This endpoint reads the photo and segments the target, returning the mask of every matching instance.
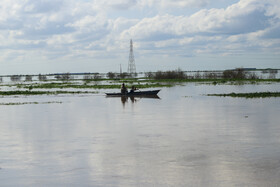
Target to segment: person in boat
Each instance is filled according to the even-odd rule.
[[[128,92],[126,87],[124,83],[123,83],[121,87],[121,93],[123,94],[127,94],[127,92]]]
[[[134,93],[135,89],[136,90],[138,89],[134,86],[133,85],[130,91],[130,93]]]

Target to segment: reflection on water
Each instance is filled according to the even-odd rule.
[[[123,96],[122,95],[121,100],[124,107],[126,102],[127,103],[130,98],[131,103],[134,103],[138,101],[139,100],[141,99],[137,99],[134,97],[127,97]]]
[[[264,85],[222,86],[188,84],[184,87],[165,88],[160,93],[161,99],[135,98],[108,98],[94,95],[81,97],[75,96],[60,97],[56,96],[39,96],[12,98],[6,97],[1,99],[5,102],[46,102],[50,100],[58,100],[63,103],[57,104],[0,106],[0,176],[1,186],[276,186],[280,184],[280,128],[279,124],[280,102],[279,98],[252,99],[215,97],[204,96],[205,93],[216,93],[274,91],[280,90],[280,84]]]
[[[161,98],[157,95],[149,95],[145,96],[122,96],[118,98],[121,98],[121,103],[122,101],[123,106],[130,101],[131,103],[135,103],[141,100],[142,99],[159,99]]]

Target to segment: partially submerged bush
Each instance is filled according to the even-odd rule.
[[[155,75],[151,72],[146,72],[145,75],[145,77],[149,78],[153,78],[154,76]]]
[[[255,74],[257,73],[252,73],[248,74],[247,78],[250,79],[259,79],[260,77]]]
[[[220,78],[220,75],[216,74],[218,73],[212,72],[208,72],[204,73],[204,78],[207,79],[215,79]]]
[[[258,75],[254,72],[252,73],[247,71],[243,71],[245,70],[241,68],[238,68],[234,70],[227,70],[223,71],[223,73],[222,78],[227,79],[258,79],[262,78],[262,77]]]
[[[115,79],[117,77],[115,73],[111,72],[108,72],[107,75],[108,78],[111,79]]]
[[[70,74],[71,73],[65,73],[63,74],[59,74],[55,75],[55,78],[58,80],[68,81],[73,78]]]
[[[246,74],[244,70],[240,68],[233,70],[225,70],[223,73],[223,78],[226,79],[246,79]]]
[[[123,72],[125,73],[120,73],[119,76],[119,78],[125,78],[129,77],[128,73],[127,73]]]
[[[42,75],[40,73],[38,77],[39,81],[46,81],[47,80],[47,76],[46,75]]]
[[[20,81],[21,80],[21,76],[19,75],[13,75],[10,77],[11,81]]]
[[[160,71],[156,72],[153,78],[156,79],[184,79],[188,77],[184,74],[184,72],[179,69],[178,70],[172,71],[168,71],[164,72]]]
[[[25,81],[32,81],[32,76],[30,75],[26,75],[25,77]]]
[[[101,75],[98,73],[94,73],[93,77],[95,81],[96,80],[101,79]]]
[[[94,78],[94,77],[90,75],[84,75],[83,80],[87,81],[95,79]]]

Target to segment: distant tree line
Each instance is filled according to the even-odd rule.
[[[146,72],[145,77],[158,80],[163,79],[263,79],[262,75],[254,72],[256,71],[249,71],[243,68],[237,68],[232,70],[218,71],[183,71],[180,69],[169,71]],[[133,78],[137,77],[137,73],[133,74],[125,73],[127,72],[119,73],[109,72],[106,74],[94,73],[90,73],[80,74],[78,75],[83,75],[83,80],[87,82],[94,81],[98,81],[105,77],[109,79],[118,79]],[[59,74],[46,75],[38,74],[38,81],[46,81],[48,76],[53,76],[57,80],[64,81],[68,81],[74,79],[75,74],[67,73]],[[10,77],[11,81],[21,81],[22,78],[25,77],[25,81],[32,81],[34,76],[30,75],[11,75]],[[274,69],[265,69],[260,73],[268,74],[267,79],[275,79],[278,71]],[[2,77],[0,77],[0,82],[2,81]]]
[[[189,75],[180,69],[172,71],[159,71],[154,73],[152,72],[148,72],[145,74],[147,78],[151,78],[159,80],[160,79],[261,79],[262,77],[253,72],[248,72],[241,68],[236,68],[238,69],[230,70],[226,70],[221,73],[222,72],[197,72],[194,74]],[[274,77],[270,76],[269,78],[276,78],[274,73]]]

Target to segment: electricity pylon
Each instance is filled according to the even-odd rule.
[[[130,43],[130,51],[129,55],[128,70],[128,74],[132,75],[134,74],[135,76],[136,72],[136,68],[134,56],[133,49],[133,43],[131,38]]]

